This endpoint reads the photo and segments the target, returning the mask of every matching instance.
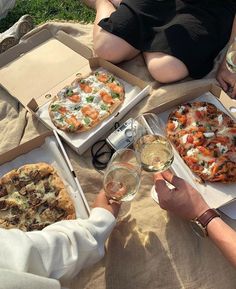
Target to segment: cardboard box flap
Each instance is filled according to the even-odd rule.
[[[176,98],[176,94],[170,95],[169,94],[168,99],[164,99],[162,103],[152,110],[150,111],[157,112],[155,113],[161,112],[167,109],[172,106],[179,105],[180,103],[187,102],[192,99],[197,97],[202,94],[208,91],[212,92],[220,101],[222,104],[235,119],[236,119],[236,102],[235,100],[230,98],[220,87],[214,84],[206,84],[194,90],[190,89],[190,90],[185,92],[181,97]]]
[[[8,52],[0,57],[0,63],[1,67],[0,72],[0,83],[11,95],[15,97],[25,106],[34,98],[36,99],[54,87],[64,79],[75,73],[80,69],[88,64],[88,60],[86,57],[91,56],[90,50],[86,47],[65,33],[61,31],[55,37],[46,30],[43,30],[30,37],[28,43],[22,43],[14,47]],[[2,59],[8,59],[8,63]]]
[[[19,154],[20,151],[22,155],[23,154],[24,154],[30,150],[36,148],[40,146],[44,143],[46,137],[51,136],[53,135],[53,131],[48,131],[34,138],[34,141],[30,140],[22,144],[17,147],[10,150],[1,155],[0,156],[0,165],[1,165],[7,162],[11,161],[16,158]]]
[[[229,111],[232,116],[236,119],[236,100],[229,97],[219,86],[213,85],[212,86],[211,90],[213,94],[218,95],[218,97],[225,108]]]

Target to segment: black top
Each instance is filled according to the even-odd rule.
[[[120,37],[137,49],[143,52],[162,52],[176,57],[185,63],[191,76],[195,78],[199,78],[207,74],[212,68],[214,59],[222,48],[225,46],[230,36],[233,21],[236,10],[236,0],[123,0],[117,10],[108,18],[101,20],[99,24],[105,30]]]

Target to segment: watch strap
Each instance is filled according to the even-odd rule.
[[[197,221],[200,222],[203,227],[206,228],[208,224],[212,219],[216,217],[220,217],[220,216],[219,212],[215,209],[208,209],[208,210],[203,213],[203,214],[196,218]]]

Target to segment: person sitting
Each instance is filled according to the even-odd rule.
[[[41,231],[24,232],[18,229],[0,229],[0,289],[22,288],[47,289],[59,289],[61,286],[58,280],[67,280],[78,274],[80,270],[100,260],[104,254],[104,244],[115,225],[115,218],[118,214],[120,205],[116,203],[109,204],[103,190],[98,195],[95,201],[89,219],[84,219],[66,220],[58,222],[48,226]]]
[[[214,59],[229,40],[233,21],[236,9],[236,1],[232,0],[220,1],[222,0],[206,0],[202,1],[192,0],[157,0],[153,1],[149,0],[125,0],[121,1],[117,0],[85,0],[86,5],[93,6],[96,10],[96,18],[94,24],[93,38],[94,44],[94,50],[97,55],[111,62],[116,63],[131,59],[141,52],[142,53],[148,69],[153,78],[162,83],[168,83],[180,80],[188,76],[195,78],[201,78],[207,74],[212,69]]]
[[[154,176],[155,188],[158,195],[159,203],[161,208],[173,213],[184,219],[193,221],[192,223],[200,236],[208,236],[221,251],[226,258],[236,267],[236,232],[221,219],[219,213],[215,210],[210,208],[199,193],[190,185],[184,180],[174,175],[169,171],[161,173],[156,173]],[[166,184],[166,181],[172,184],[176,188],[171,190]]]

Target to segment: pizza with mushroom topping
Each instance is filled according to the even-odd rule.
[[[0,182],[0,227],[8,229],[11,228],[18,228],[24,231],[40,230],[53,223],[65,219],[75,219],[75,211],[73,203],[62,181],[53,167],[45,163],[37,163],[35,164],[27,164],[11,171],[1,177]]]
[[[236,123],[232,118],[220,110],[213,104],[205,102],[194,102],[181,105],[170,114],[167,123],[167,133],[168,137],[172,142],[183,159],[190,169],[204,181],[229,183],[228,182],[236,182]]]

